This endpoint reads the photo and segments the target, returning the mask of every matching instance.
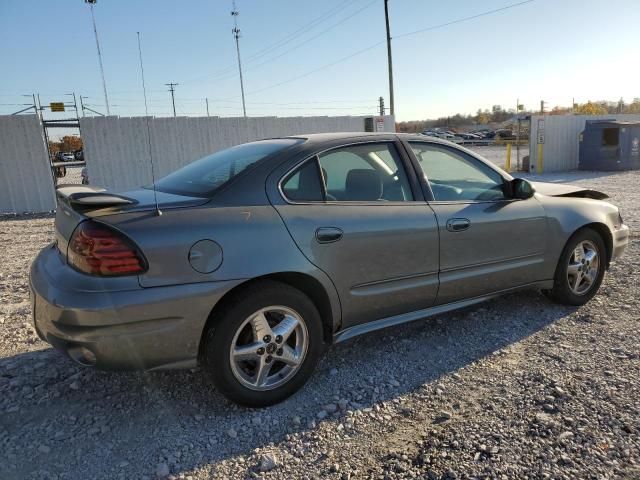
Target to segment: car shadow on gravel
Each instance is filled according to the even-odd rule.
[[[173,474],[185,473],[236,455],[250,455],[255,448],[282,441],[287,434],[313,429],[321,416],[328,422],[345,414],[344,410],[366,409],[379,402],[393,400],[505,348],[533,334],[576,310],[552,304],[535,291],[514,294],[467,309],[391,328],[340,344],[329,349],[309,383],[295,396],[280,404],[266,409],[252,410],[233,405],[216,392],[207,377],[200,371],[143,373],[109,373],[78,367],[50,348],[0,359],[0,439],[8,459],[0,464],[0,477],[7,478],[66,474],[63,478],[155,477],[158,464],[166,465]]]

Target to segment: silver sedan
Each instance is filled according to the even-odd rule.
[[[289,397],[307,381],[327,345],[390,326],[465,307],[517,289],[542,289],[553,301],[580,306],[595,295],[611,262],[621,255],[630,237],[618,210],[601,192],[557,184],[534,184],[511,176],[468,150],[439,139],[397,134],[319,134],[259,141],[234,147],[198,160],[144,188],[118,194],[88,185],[59,187],[54,242],[40,253],[31,266],[30,285],[37,334],[79,364],[97,368],[158,370],[202,366],[222,393],[234,401],[251,406],[270,405]]]

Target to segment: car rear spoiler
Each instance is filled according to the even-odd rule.
[[[88,210],[115,206],[130,205],[138,203],[138,201],[118,194],[110,193],[104,188],[85,185],[78,185],[67,184],[56,187],[56,194],[59,199],[66,202],[74,209]]]

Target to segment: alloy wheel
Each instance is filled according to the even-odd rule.
[[[597,279],[599,272],[600,262],[600,258],[597,247],[590,240],[583,240],[576,245],[569,259],[567,270],[567,279],[570,290],[577,295],[584,295],[591,290]]]
[[[236,333],[231,344],[230,353],[230,362],[232,373],[241,384],[249,389],[262,391],[276,388],[284,384],[293,377],[303,363],[309,344],[307,328],[302,316],[295,311],[285,306],[269,306],[256,311],[241,324]]]

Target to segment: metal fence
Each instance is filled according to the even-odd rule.
[[[55,195],[50,167],[44,137],[42,124],[36,115],[14,115],[10,116],[0,116],[0,213],[46,212],[55,209]]]
[[[578,168],[578,151],[579,135],[584,129],[587,120],[615,119],[625,121],[640,121],[640,115],[620,114],[594,116],[580,115],[555,116],[557,115],[531,116],[530,147],[530,171],[539,171],[541,166],[543,172],[552,171],[566,171]]]
[[[232,118],[204,117],[149,118],[150,139],[156,178],[164,175],[196,159],[221,149],[258,139],[306,133],[316,133],[346,131],[356,132],[365,130],[365,117],[287,117]],[[84,144],[84,151],[90,183],[116,190],[125,190],[151,183],[151,169],[146,117],[89,117],[79,120]],[[384,131],[395,131],[394,117],[384,116]]]

